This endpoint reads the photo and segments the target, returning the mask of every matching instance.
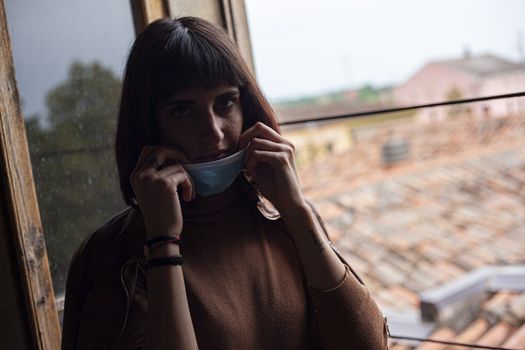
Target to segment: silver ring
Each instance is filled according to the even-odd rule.
[[[148,159],[147,163],[151,166],[157,170],[161,170],[162,166],[156,157],[152,156]]]

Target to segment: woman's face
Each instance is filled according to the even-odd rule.
[[[239,89],[235,86],[221,85],[211,89],[193,88],[175,94],[157,105],[157,120],[162,144],[174,146],[182,150],[192,163],[197,163],[210,161],[223,158],[237,151],[238,140],[242,130],[243,122]]]

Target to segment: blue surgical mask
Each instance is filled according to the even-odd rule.
[[[197,195],[202,196],[208,196],[222,192],[228,188],[235,180],[243,168],[243,157],[246,150],[241,150],[225,158],[209,162],[190,164],[182,164],[183,168],[187,171],[193,180],[196,190]]]

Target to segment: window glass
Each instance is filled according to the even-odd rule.
[[[430,109],[422,113],[446,115],[445,119],[429,122],[420,120],[417,112],[378,114],[373,117],[349,119],[315,124],[308,123],[284,128],[283,134],[295,144],[298,170],[304,195],[318,207],[336,247],[363,278],[384,313],[391,319],[393,334],[412,336],[425,336],[431,333],[419,333],[422,293],[435,291],[455,281],[464,281],[453,297],[461,298],[472,286],[467,281],[468,274],[495,266],[518,266],[525,263],[525,202],[522,195],[525,184],[525,117],[524,112],[495,117],[487,112],[482,117],[471,112],[481,107],[470,104]],[[448,304],[435,314],[444,327],[454,327],[458,332],[465,329],[479,317],[487,317],[478,308],[490,297],[490,291],[480,288],[473,305],[463,298],[452,307]],[[400,315],[410,315],[411,330],[407,332],[395,326],[406,321]],[[520,104],[525,112],[525,98],[491,102]],[[470,312],[459,318],[461,311],[469,307]],[[429,322],[425,329],[433,329]]]
[[[283,134],[295,144],[297,164],[304,194],[318,206],[336,246],[361,275],[385,314],[416,314],[419,321],[421,293],[442,287],[478,269],[490,266],[523,264],[525,260],[525,200],[525,101],[523,97],[421,109],[325,122],[309,122],[283,127]],[[275,106],[280,120],[285,121],[430,102],[525,91],[524,21],[525,3],[521,1],[335,1],[292,1],[282,2],[246,0],[258,79]],[[439,321],[459,332],[475,319],[488,294],[476,299],[479,304],[463,304],[445,312]]]
[[[126,55],[134,36],[133,24],[129,1],[53,1],[5,0],[18,84],[26,127],[38,198],[55,292],[59,300],[64,291],[65,281],[71,256],[82,240],[99,225],[124,206],[120,196],[113,153],[114,136],[121,85],[121,78]]]

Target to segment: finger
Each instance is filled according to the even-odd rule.
[[[284,143],[280,143],[270,140],[257,137],[251,140],[247,148],[247,152],[254,149],[273,151],[285,152],[291,155],[295,152],[289,144]]]
[[[181,172],[186,173],[184,169],[181,164],[176,163],[168,166],[163,167],[162,169],[155,172],[155,177],[158,178],[163,178],[171,175],[177,172]]]
[[[134,170],[132,172],[132,176],[140,170],[144,165],[146,161],[146,160],[150,158],[154,149],[154,147],[149,145],[143,147],[135,164]]]
[[[191,179],[185,171],[182,171],[172,168],[168,169],[163,169],[164,172],[162,177],[157,173],[153,174],[150,180],[155,182],[162,183],[166,186],[166,189],[175,194],[179,191],[179,186],[182,193],[182,197],[184,201],[190,201],[192,198],[192,193],[193,185]]]
[[[244,132],[239,138],[239,149],[243,149],[252,139],[257,137],[267,139],[278,143],[282,143],[292,145],[290,142],[277,133],[277,132],[266,125],[260,122],[259,122]]]
[[[184,201],[189,202],[192,198],[192,190],[193,186],[188,174],[182,171],[176,171],[171,174],[165,177],[166,180],[171,181],[177,190],[180,186],[182,193],[182,197]]]
[[[254,138],[250,143],[250,145],[248,146],[243,160],[245,165],[249,162],[247,160],[251,158],[253,154],[256,150],[263,151],[279,152],[283,154],[288,157],[288,162],[286,162],[286,165],[294,165],[294,150],[291,146],[287,144],[277,143],[266,139]],[[295,166],[293,166],[292,169],[294,173],[296,173]],[[284,164],[283,162],[278,164]]]
[[[192,178],[183,167],[179,164],[174,164],[176,165],[171,165],[164,168],[157,172],[154,176],[161,178],[172,176],[181,173],[188,179],[176,184],[180,185],[183,191],[183,200],[188,201],[195,198],[196,196],[195,186]]]
[[[252,155],[255,150],[261,150],[277,152],[281,152],[285,151],[285,145],[268,140],[263,139],[259,138],[253,138],[247,148],[244,155],[243,160],[245,162],[252,157]]]
[[[253,150],[250,157],[247,160],[246,164],[246,168],[251,175],[255,175],[255,169],[262,164],[267,164],[274,168],[280,167],[281,168],[290,164],[288,157],[284,152],[279,152],[259,150]]]
[[[137,177],[149,177],[162,168],[166,161],[172,160],[175,162],[181,161],[186,162],[188,159],[182,151],[173,147],[160,145],[146,145],[142,149],[134,169],[130,176],[130,181],[134,183]]]
[[[168,160],[174,163],[185,163],[189,162],[187,156],[180,150],[172,147],[164,146],[156,146],[152,152],[149,158],[154,158],[160,165],[164,165]]]
[[[137,162],[136,169],[148,167],[152,167],[153,161],[161,166],[168,160],[185,163],[189,162],[188,158],[182,151],[178,149],[173,147],[160,145],[152,146],[149,145],[144,147],[139,158]]]
[[[182,190],[183,197],[184,201],[188,202],[195,198],[196,196],[195,187],[193,182],[190,176],[186,173],[184,179],[185,180],[180,183]]]

